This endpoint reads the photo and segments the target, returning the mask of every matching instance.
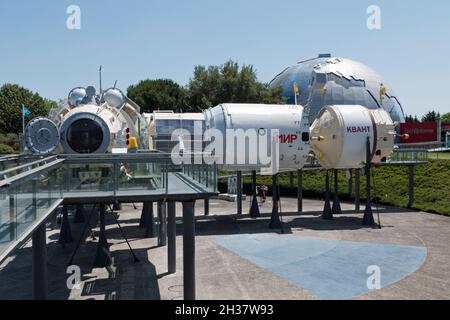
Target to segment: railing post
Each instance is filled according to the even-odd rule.
[[[10,208],[9,222],[10,240],[12,241],[16,239],[16,218],[17,220],[16,213],[16,207],[14,189],[15,188],[11,188],[9,198],[9,210]]]
[[[294,174],[293,172],[289,172],[289,185],[291,192],[294,188]]]
[[[69,192],[70,190],[70,178],[71,180],[70,171],[70,166],[67,164],[65,167],[66,171],[65,169],[65,182],[66,192]]]
[[[113,194],[114,198],[116,198],[118,189],[118,166],[116,162],[113,165]]]
[[[28,222],[32,222],[36,220],[37,216],[37,183],[36,179],[32,179],[31,183],[32,185],[32,198],[31,215],[27,210],[27,215],[26,213],[27,218],[26,221]]]

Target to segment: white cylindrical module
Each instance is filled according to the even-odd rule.
[[[372,110],[362,106],[356,105],[336,105],[323,108],[314,122],[311,127],[311,134],[313,138],[311,142],[312,148],[323,167],[329,169],[362,168],[366,162],[367,148],[367,136],[370,140],[370,150],[372,163],[381,163],[386,161],[393,151],[395,135],[394,124],[388,113],[381,109]],[[317,139],[320,137],[324,139]]]
[[[111,152],[111,150],[116,143],[116,138],[121,128],[121,124],[117,116],[110,109],[101,107],[96,105],[87,104],[71,109],[64,117],[61,123],[60,131],[62,151],[67,154],[102,153]]]
[[[276,134],[278,142],[278,169],[298,169],[303,167],[306,162],[309,151],[309,127],[302,117],[303,107],[299,106],[287,105],[241,104],[222,104],[204,112],[205,116],[205,134],[206,140],[216,141],[215,133],[220,133],[221,140],[217,145],[224,152],[216,152],[217,163],[224,165],[221,167],[226,170],[257,170],[269,167],[273,162],[271,158],[272,134]],[[209,140],[208,136],[215,136]]]

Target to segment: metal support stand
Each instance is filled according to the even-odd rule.
[[[349,197],[351,197],[353,192],[353,169],[350,169],[349,171],[348,188],[348,193]]]
[[[236,187],[237,193],[237,213],[238,215],[242,215],[242,191],[242,173],[243,172],[239,171],[237,173],[237,189]]]
[[[76,223],[83,223],[85,222],[84,209],[83,205],[80,204],[76,206],[76,209],[74,218],[73,222]]]
[[[363,225],[366,226],[373,226],[376,224],[375,223],[371,206],[371,156],[370,143],[370,139],[371,138],[367,137],[366,148],[366,163],[365,167],[366,183],[366,203],[364,215],[363,220]]]
[[[280,218],[279,213],[279,209],[278,205],[279,199],[278,189],[277,178],[277,174],[276,174],[272,176],[272,205],[273,205],[272,209],[271,220],[269,226],[270,229],[281,229],[282,227]]]
[[[142,211],[141,209],[141,214],[139,222],[139,226],[140,228],[144,228],[147,226],[149,217],[148,211],[150,210],[149,207],[149,202],[143,202]],[[153,208],[153,203],[152,205],[152,210]]]
[[[407,208],[411,209],[413,207],[414,199],[414,181],[415,167],[411,165],[412,166],[408,166],[409,182],[409,186],[408,203]]]
[[[116,211],[121,211],[122,209],[122,204],[120,203],[114,203],[113,206],[113,210]]]
[[[139,262],[139,260],[136,255],[129,242],[118,220],[118,219],[114,213],[114,212],[113,208],[110,208],[112,217],[113,217],[117,224],[120,231],[122,235],[122,236],[127,244],[131,253],[132,253],[134,260],[135,264],[137,262]]]
[[[339,198],[338,191],[338,170],[334,170],[334,197],[333,201],[332,210],[333,215],[337,215],[342,214],[342,212]]]
[[[297,177],[297,195],[298,213],[302,213],[303,211],[303,170],[298,170]]]
[[[62,212],[61,226],[60,231],[59,238],[58,242],[64,247],[66,243],[72,243],[73,239],[70,225],[68,217],[68,207],[63,205]]]
[[[99,204],[99,215],[100,229],[99,240],[95,258],[94,261],[94,268],[101,268],[109,266],[112,264],[112,261],[109,250],[109,246],[107,242],[106,233],[105,219],[106,209],[106,204]]]
[[[33,264],[32,268],[33,276],[33,298],[36,300],[46,300],[48,297],[48,279],[47,258],[46,235],[46,228],[45,223],[42,223],[34,232],[32,236],[32,256]]]
[[[355,212],[358,213],[360,212],[360,169],[356,169],[355,172]]]
[[[158,246],[166,246],[167,244],[167,219],[166,215],[167,207],[167,203],[165,202],[158,202],[158,218],[159,222],[158,229]]]
[[[209,198],[205,198],[207,199],[204,199],[204,214],[205,216],[209,216]]]
[[[184,300],[195,300],[196,296],[195,265],[195,221],[194,202],[192,201],[190,202],[183,202],[183,270]]]
[[[293,190],[294,188],[294,174],[293,172],[289,172],[289,182],[290,190]]]
[[[333,218],[333,213],[331,208],[330,197],[330,185],[329,172],[327,169],[326,174],[326,182],[325,199],[325,203],[323,211],[322,218],[325,220],[332,220]]]
[[[252,200],[249,215],[253,218],[257,218],[261,216],[260,213],[257,196],[256,176],[256,171],[252,171]]]
[[[171,274],[176,273],[176,202],[171,201],[167,203],[168,215],[168,219],[167,223],[168,227],[167,233],[168,241],[168,272]]]
[[[153,206],[153,202],[148,202],[147,205],[146,217],[145,235],[143,235],[147,238],[152,238],[156,237],[156,232],[157,234]]]

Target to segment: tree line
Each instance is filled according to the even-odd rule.
[[[408,123],[427,122],[434,122],[439,120],[439,119],[445,122],[450,122],[450,112],[443,115],[442,115],[438,112],[432,110],[430,111],[429,111],[423,116],[419,119],[417,115],[411,116],[413,115],[406,115],[404,120]]]
[[[197,112],[217,105],[221,103],[255,103],[282,104],[287,101],[282,95],[282,88],[271,88],[269,84],[258,81],[256,71],[252,65],[243,65],[241,68],[238,63],[230,60],[219,66],[196,66],[192,77],[186,86],[182,86],[169,79],[144,80],[135,85],[130,86],[127,91],[128,97],[140,105],[144,112],[152,112],[156,110],[172,110],[178,112]]]

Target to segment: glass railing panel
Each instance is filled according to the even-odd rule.
[[[35,187],[37,183],[36,179],[20,182],[16,189],[16,226],[18,235],[23,234],[31,225],[36,219],[37,213],[37,209],[35,205],[36,197],[36,191]]]
[[[114,165],[110,163],[105,163],[103,164],[97,164],[93,165],[87,164],[71,164],[63,166],[62,170],[62,174],[64,178],[64,192],[68,192],[89,193],[94,196],[93,192],[114,192]]]
[[[10,207],[10,199],[15,200],[15,192],[9,188],[4,189],[0,190],[0,243],[0,254],[8,247],[10,243],[16,239],[15,230],[15,216],[16,218],[15,210],[15,206]]]
[[[140,192],[138,191],[146,192],[150,192],[159,190],[160,193],[163,188],[164,190],[165,183],[164,172],[165,174],[164,165],[162,161],[155,160],[154,162],[121,163],[115,164],[115,178],[117,182],[119,192],[125,192],[129,191]]]

